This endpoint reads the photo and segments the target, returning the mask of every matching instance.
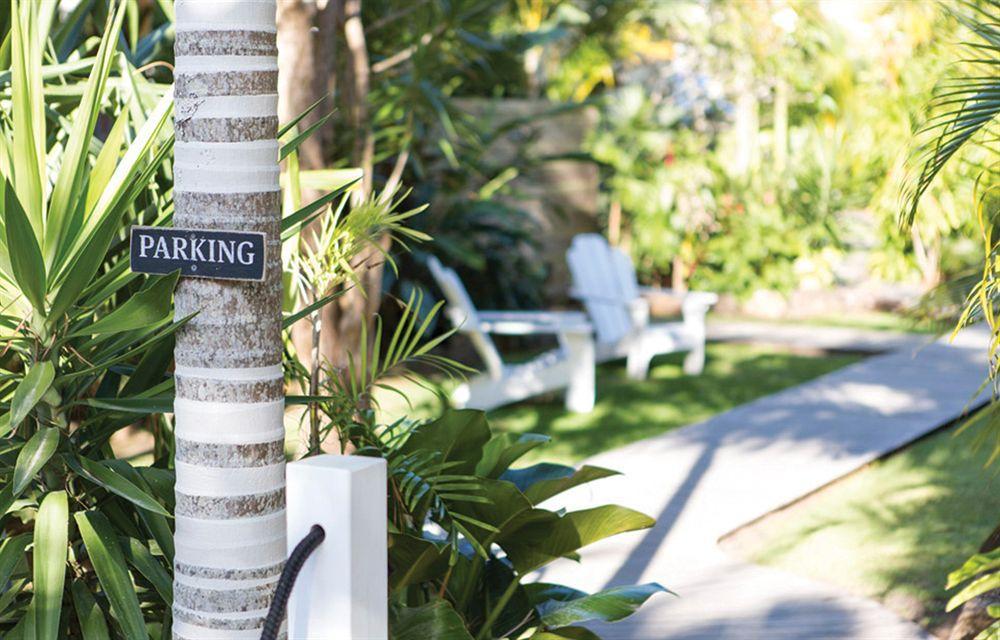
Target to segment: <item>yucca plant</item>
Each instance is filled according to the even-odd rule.
[[[137,468],[115,458],[108,440],[120,428],[139,422],[156,431],[170,427],[156,412],[164,410],[173,334],[184,321],[173,319],[170,299],[176,276],[146,278],[129,272],[124,231],[130,223],[161,224],[170,219],[171,101],[166,87],[148,82],[117,49],[127,3],[113,4],[97,46],[71,46],[53,11],[56,4],[15,0],[10,4],[9,67],[0,77],[3,115],[0,119],[0,324],[2,331],[0,446],[0,634],[7,638],[108,637],[143,638],[169,615],[172,481],[165,468],[169,452],[160,446],[153,466]]]

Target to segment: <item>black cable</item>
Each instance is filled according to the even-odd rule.
[[[296,580],[306,560],[325,539],[325,530],[319,525],[313,525],[308,534],[298,543],[289,556],[280,576],[262,631],[261,640],[277,640],[279,631],[286,614],[287,604]]]

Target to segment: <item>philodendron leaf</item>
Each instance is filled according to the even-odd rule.
[[[43,427],[37,431],[21,450],[16,460],[12,483],[13,495],[17,496],[26,488],[41,468],[45,465],[55,452],[60,440],[60,433],[58,429],[53,427]]]
[[[568,626],[553,630],[539,630],[529,637],[529,640],[601,640],[600,636],[589,630],[583,627]]]
[[[572,467],[547,463],[541,463],[525,468],[509,470],[502,475],[501,479],[513,482],[533,504],[537,505],[552,497],[579,485],[619,474],[619,472],[604,468],[586,465],[577,470]]]
[[[126,637],[132,640],[142,640],[148,637],[134,585],[118,543],[117,535],[113,527],[104,515],[96,511],[83,511],[75,513],[75,518],[86,549],[103,590]]]
[[[55,369],[50,361],[41,361],[32,365],[14,392],[11,402],[10,419],[10,425],[12,429],[17,428],[24,419],[43,397],[53,382],[55,375]]]
[[[527,573],[599,540],[629,531],[649,528],[655,524],[655,520],[637,511],[615,505],[607,505],[568,513],[563,515],[536,509],[522,515],[521,519],[507,527],[498,542],[505,550],[519,573]]]
[[[541,618],[544,625],[550,629],[554,629],[591,621],[614,622],[630,616],[654,594],[668,591],[659,584],[650,583],[642,585],[615,587],[568,602],[551,602],[541,608]]]
[[[466,628],[462,619],[447,601],[438,599],[422,606],[394,609],[390,610],[390,640],[427,640],[431,639],[462,640],[473,640]]]
[[[547,436],[530,433],[524,434],[502,433],[493,436],[489,442],[483,447],[483,453],[476,469],[476,475],[492,478],[498,478],[518,459],[531,450],[546,443],[551,439]]]
[[[34,594],[33,603],[35,618],[35,637],[39,640],[55,640],[58,636],[60,615],[62,606],[66,569],[66,558],[68,546],[68,501],[65,491],[52,492],[45,497],[40,506],[34,528],[33,583]]]
[[[3,191],[4,203],[4,223],[7,248],[14,279],[24,295],[35,309],[42,313],[45,311],[46,275],[44,260],[37,239],[26,214],[13,188],[4,181]]]
[[[151,278],[147,286],[110,313],[94,323],[77,331],[74,335],[117,333],[147,327],[161,321],[171,313],[171,297],[179,275],[179,271],[170,275]]]

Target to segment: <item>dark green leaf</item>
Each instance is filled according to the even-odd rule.
[[[473,640],[461,618],[448,602],[443,600],[434,600],[427,604],[417,607],[394,608],[390,610],[390,640]]]
[[[58,637],[66,570],[66,560],[68,545],[68,501],[65,491],[48,493],[40,505],[34,528],[33,575],[35,627],[36,639],[41,640],[54,640]]]
[[[652,527],[655,521],[642,513],[616,505],[607,505],[568,513],[561,516],[552,512],[536,509],[524,514],[514,523],[507,527],[498,542],[504,548],[519,573],[526,573],[599,540],[625,532]]]
[[[476,467],[476,475],[491,478],[498,478],[517,460],[533,449],[548,442],[550,438],[542,435],[529,433],[520,435],[508,432],[495,435],[483,448],[482,457]]]
[[[117,536],[110,522],[98,511],[85,511],[75,513],[75,518],[92,564],[118,622],[129,640],[140,640],[148,638],[143,617],[133,583],[117,540]]]
[[[48,390],[54,380],[55,372],[52,362],[42,361],[32,365],[14,393],[11,401],[10,422],[11,428],[17,428],[21,422],[39,402]]]
[[[44,314],[45,310],[46,272],[44,261],[36,236],[25,212],[13,188],[4,179],[4,221],[7,249],[11,265],[12,275],[23,293],[35,309]]]
[[[591,621],[614,622],[630,616],[652,596],[657,593],[668,592],[662,586],[653,583],[643,585],[615,587],[568,602],[553,602],[543,607],[541,613],[542,622],[549,628],[557,628]]]
[[[71,593],[77,618],[84,640],[106,640],[110,637],[104,617],[104,613],[100,608],[87,587],[82,581],[74,580],[71,584]]]
[[[167,276],[152,277],[145,287],[113,311],[96,322],[77,331],[73,335],[88,335],[123,332],[147,327],[157,323],[168,317],[172,310],[171,299],[173,290],[179,276],[179,271]]]
[[[135,538],[122,538],[123,544],[122,548],[129,563],[139,571],[154,587],[165,602],[172,602],[172,579],[167,570],[160,561],[156,559],[145,545]]]
[[[21,450],[16,461],[12,483],[14,496],[18,496],[23,491],[52,456],[57,449],[60,439],[60,433],[57,428],[43,427],[37,431]]]
[[[0,544],[0,585],[6,585],[11,576],[19,564],[24,558],[25,550],[32,540],[31,534],[22,534],[17,536],[5,539]]]
[[[121,475],[104,464],[96,462],[84,457],[65,456],[67,464],[85,478],[96,484],[144,509],[166,516],[171,515],[154,498]]]
[[[471,473],[482,456],[483,446],[490,440],[491,434],[484,412],[473,410],[450,410],[436,420],[417,427],[400,449],[403,456],[418,451],[440,452],[439,462],[460,462],[449,472],[457,474]]]

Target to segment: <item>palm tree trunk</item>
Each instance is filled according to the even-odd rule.
[[[176,347],[176,534],[173,638],[190,640],[215,637],[257,637],[285,558],[283,421],[284,401],[281,354],[280,196],[278,178],[275,0],[176,0],[176,99],[175,226],[182,227],[259,231],[267,234],[265,277],[263,283],[184,278],[174,298],[177,318],[197,313],[178,336]]]

